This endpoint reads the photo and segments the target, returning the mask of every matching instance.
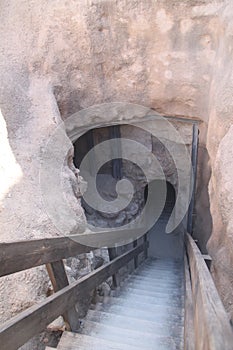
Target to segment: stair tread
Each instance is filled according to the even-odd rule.
[[[156,269],[152,270],[152,269],[138,271],[137,269],[133,274],[132,272],[132,276],[156,276],[154,277],[158,276],[161,278],[166,278],[170,277],[172,278],[174,277],[179,278],[181,279],[183,275],[183,271],[177,271],[163,270],[163,271]]]
[[[183,276],[173,275],[175,274],[169,275],[152,274],[148,274],[131,274],[127,280],[125,281],[131,280],[135,280],[133,279],[139,280],[143,280],[146,282],[148,279],[148,282],[155,283],[157,279],[158,280],[162,282],[169,282],[172,284],[178,284],[182,283],[183,279]]]
[[[164,260],[163,262],[162,258],[159,262],[159,260],[155,261],[146,261],[138,267],[138,269],[146,267],[163,267],[171,268],[169,267],[178,268],[182,268],[184,266],[183,263],[184,262],[180,262],[168,261]]]
[[[147,310],[143,310],[137,309],[133,307],[127,306],[114,305],[102,304],[103,305],[99,306],[98,310],[117,314],[129,316],[138,319],[138,318],[150,321],[159,322],[161,322],[169,324],[176,322],[178,322],[182,323],[183,321],[183,313],[181,309],[179,313],[171,313],[164,309],[164,310],[160,309],[155,312],[152,309],[151,311]]]
[[[166,312],[175,313],[180,312],[182,308],[173,304],[167,305],[167,303],[162,302],[155,304],[147,303],[142,301],[138,301],[131,298],[130,299],[118,297],[118,298],[113,297],[109,297],[105,302],[101,303],[97,303],[97,304],[93,306],[95,307],[99,305],[116,305],[123,306],[127,304],[129,307],[133,307],[133,308],[146,310],[147,308],[152,311],[155,312],[160,310],[161,309],[166,310]]]
[[[183,274],[176,274],[172,273],[166,274],[162,274],[157,272],[149,273],[150,272],[138,273],[138,272],[130,275],[128,279],[135,279],[133,278],[140,279],[149,280],[152,282],[156,279],[158,279],[162,281],[169,281],[172,283],[178,283],[182,282],[183,278]]]
[[[149,282],[139,281],[129,281],[131,282],[126,282],[121,286],[122,290],[124,288],[134,288],[143,291],[153,292],[155,290],[161,290],[164,292],[166,292],[167,290],[168,293],[178,291],[176,292],[182,293],[183,289],[184,291],[184,286],[182,285],[173,285],[173,286],[167,283],[162,283],[160,284],[158,280],[156,284],[147,283]]]
[[[180,300],[181,302],[183,294],[181,293],[168,293],[160,291],[156,291],[149,293],[151,292],[146,293],[142,293],[142,291],[138,289],[134,288],[126,287],[124,288],[122,288],[121,293],[122,296],[125,296],[127,294],[135,295],[139,295],[146,298],[147,297],[155,298],[155,299],[160,297],[168,299],[169,298],[178,301]]]
[[[138,267],[137,270],[149,268],[156,269],[165,269],[182,270],[183,266],[183,264],[164,263],[144,263],[144,264]]]
[[[135,318],[127,315],[122,316],[122,315],[100,311],[93,310],[89,310],[87,315],[85,319],[95,322],[98,322],[102,324],[108,324],[110,319],[112,324],[118,327],[126,329],[135,329]],[[137,324],[139,328],[140,328],[142,332],[155,333],[155,329],[160,336],[166,335],[169,330],[171,337],[178,337],[182,336],[183,332],[183,324],[177,323],[167,324],[163,324],[147,320],[137,319]]]
[[[132,272],[132,276],[157,276],[164,277],[164,278],[169,276],[172,277],[182,278],[183,274],[183,271],[176,271],[164,270],[162,271],[158,269],[153,269],[155,270],[149,269],[145,269],[147,270],[140,270],[142,271],[136,270],[133,274]]]
[[[144,296],[140,294],[134,294],[133,296],[133,300],[136,302],[149,304],[153,306],[153,305],[157,305],[162,303],[165,302],[167,306],[172,306],[177,307],[179,308],[183,306],[183,296],[181,296],[179,300],[175,300],[168,297],[164,295],[159,295],[156,297],[152,297]],[[115,299],[121,298],[119,299],[125,299],[124,296],[125,295],[120,294],[119,296],[116,295],[110,296]]]
[[[167,275],[156,273],[135,273],[131,275],[131,278],[135,278],[147,280],[147,279],[152,281],[151,282],[158,280],[165,281],[169,281],[172,283],[182,283],[183,279],[183,275],[171,274]]]
[[[141,350],[141,347],[133,346],[128,345],[120,342],[115,342],[108,340],[82,334],[69,332],[64,332],[62,336],[59,344],[57,349],[60,350],[78,350],[76,349],[83,350],[134,350],[139,349]]]
[[[88,320],[84,320],[83,325],[80,331],[83,335],[83,331],[88,331],[93,332],[91,331],[96,330],[107,329],[112,330],[121,335],[124,334],[136,336],[139,334],[141,338],[141,336],[147,336],[153,339],[155,339],[159,338],[164,340],[165,336],[160,334],[156,334],[154,331],[150,332],[143,330],[139,327],[136,329],[125,329],[121,327],[120,326],[120,325],[107,324]]]
[[[159,346],[160,349],[176,349],[176,344],[180,344],[180,339],[178,338],[171,337],[170,334],[165,335],[161,336],[154,333],[142,332],[140,328],[135,324],[135,329],[133,330],[125,329],[110,325],[105,325],[100,323],[89,321],[85,321],[82,329],[80,334],[84,334],[96,337],[100,337],[107,340],[120,341],[123,339],[125,344],[139,346],[143,348],[151,349],[152,347]]]
[[[145,295],[152,295],[155,293],[161,293],[165,294],[169,296],[176,295],[180,295],[184,294],[183,288],[181,287],[177,287],[171,288],[166,285],[162,286],[156,286],[144,285],[132,283],[126,283],[122,288],[123,291],[128,289],[133,290],[131,289],[136,290],[141,293]]]
[[[170,265],[171,266],[159,265],[142,265],[144,266],[140,266],[137,270],[136,268],[135,272],[140,271],[152,271],[169,272],[182,272],[183,268],[183,267],[174,266]]]

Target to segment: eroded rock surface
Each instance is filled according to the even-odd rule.
[[[233,75],[232,62],[233,54],[231,45],[233,29],[231,18],[233,14],[233,7],[231,1],[227,1],[221,14],[220,21],[223,38],[220,40],[215,62],[215,68],[210,93],[210,98],[212,102],[210,106],[210,118],[207,139],[207,145],[210,157],[210,164],[212,171],[211,179],[209,184],[210,202],[213,225],[212,234],[208,243],[208,249],[213,259],[213,275],[225,306],[228,311],[231,318],[233,318],[233,300],[231,294],[233,286],[232,264],[233,262],[233,194],[232,190],[233,178],[233,131],[232,127],[233,123]]]
[[[197,170],[199,182],[196,211],[199,218],[195,234],[198,239],[206,241],[210,235],[211,225],[208,204],[210,199],[213,228],[208,248],[212,257],[215,280],[227,308],[232,315],[232,296],[228,290],[233,287],[231,269],[233,256],[232,241],[232,222],[233,212],[231,187],[232,183],[232,113],[233,72],[232,67],[232,20],[233,7],[230,0],[220,1],[195,0],[178,2],[161,0],[81,1],[15,1],[3,0],[0,5],[1,15],[0,27],[1,35],[0,51],[1,59],[0,71],[1,83],[0,98],[2,118],[6,121],[1,124],[5,153],[1,161],[1,206],[0,217],[2,228],[0,239],[6,241],[56,236],[60,233],[51,221],[44,207],[41,195],[39,177],[40,163],[46,144],[61,121],[79,110],[99,103],[123,101],[144,105],[166,115],[181,116],[203,120],[204,127],[200,127],[200,146],[203,151],[199,162],[204,167]],[[1,302],[0,316],[2,321],[44,296],[48,285],[48,281],[43,268],[0,280]],[[68,170],[69,201],[73,202],[77,215],[76,229],[84,230],[85,218],[72,186],[75,175]],[[209,191],[210,197],[205,189],[212,169]],[[14,294],[15,286],[23,293]],[[40,289],[34,289],[35,284],[40,285]],[[206,150],[206,138],[207,122],[208,128]],[[207,216],[209,222],[204,226]]]

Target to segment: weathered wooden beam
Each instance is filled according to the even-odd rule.
[[[92,248],[82,245],[67,237],[60,237],[56,238],[40,239],[38,240],[22,241],[10,243],[0,243],[0,277],[41,265],[56,261],[80,254],[86,252],[93,250]]]
[[[138,257],[137,255],[134,259],[134,268],[137,269],[138,265]],[[136,239],[133,243],[133,247],[136,247],[138,245],[138,241]]]
[[[148,257],[148,246],[149,248],[148,234],[146,233],[143,238],[144,242],[144,256],[146,260]]]
[[[94,271],[72,284],[64,288],[40,303],[29,308],[7,322],[0,327],[0,338],[1,350],[16,350],[31,338],[45,329],[48,324],[68,310],[83,297],[94,289],[108,278],[113,275],[123,266],[131,260],[137,255],[144,251],[144,244],[142,244],[103,266]]]
[[[190,235],[186,233],[185,238],[186,248],[188,257],[190,270],[192,287],[194,314],[195,344],[195,349],[202,350],[208,349],[215,350],[232,350],[233,344],[233,332],[228,318],[215,286],[212,278],[200,251]]]
[[[113,240],[117,240],[119,242],[124,241],[124,237],[129,234],[129,230],[118,230],[114,231],[103,231],[86,233],[78,236],[48,238],[28,241],[21,241],[9,243],[0,243],[0,277],[52,262],[57,261],[80,254],[88,252],[97,248],[102,248],[102,245],[98,245],[103,241],[103,234],[105,238],[105,246],[110,246]],[[143,232],[143,228],[139,228],[131,231],[135,234],[138,233],[139,235]],[[88,246],[85,244],[89,241]]]
[[[194,319],[193,304],[193,300],[191,284],[191,279],[190,274],[187,257],[185,253],[184,258],[184,265],[185,287],[185,313],[184,334],[184,350],[195,350],[194,325]]]
[[[47,270],[52,284],[53,286],[54,292],[56,292],[60,290],[69,285],[69,283],[65,269],[64,264],[62,260],[55,262],[46,265]],[[76,331],[79,329],[79,320],[75,305],[74,305],[62,315],[67,326],[67,330]]]
[[[111,261],[117,258],[118,254],[117,253],[117,248],[115,247],[111,247],[113,248],[108,248],[109,257],[110,261]],[[120,280],[118,272],[116,272],[112,277],[113,288],[116,289],[120,284]]]

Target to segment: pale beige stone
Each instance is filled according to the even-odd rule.
[[[213,260],[213,269],[215,280],[229,313],[233,316],[231,291],[232,285],[232,226],[233,208],[230,190],[232,186],[232,136],[233,110],[232,27],[233,6],[231,0],[219,1],[202,0],[180,1],[125,0],[117,1],[72,1],[16,1],[2,0],[0,6],[0,61],[1,88],[0,93],[1,112],[5,121],[1,122],[1,152],[4,145],[4,155],[1,159],[0,180],[5,182],[1,190],[1,242],[55,236],[60,234],[47,215],[40,192],[39,175],[40,161],[47,142],[60,122],[81,109],[107,102],[129,102],[145,106],[166,115],[201,119],[200,140],[196,210],[195,235],[204,249],[212,229],[212,235],[208,248]],[[48,285],[45,270],[41,268],[1,280],[0,285],[1,302],[0,315],[2,321],[44,296]],[[85,222],[84,213],[77,198],[75,174],[66,162],[66,171],[62,174],[70,201],[78,217],[73,226],[82,232]],[[83,128],[83,132],[92,126],[99,126],[103,121],[93,117],[78,120],[78,128]],[[104,123],[108,125],[119,117],[113,113]],[[210,219],[209,200],[212,218],[212,228]],[[206,190],[209,182],[209,198]],[[14,293],[17,285],[20,293]]]

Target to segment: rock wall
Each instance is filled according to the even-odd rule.
[[[41,237],[55,236],[59,233],[46,214],[41,196],[39,182],[39,166],[44,147],[60,121],[78,110],[100,103],[122,101],[144,105],[166,115],[196,117],[203,121],[200,128],[200,142],[199,163],[204,166],[198,170],[198,195],[196,199],[196,236],[201,242],[209,240],[211,225],[206,187],[212,170],[209,189],[213,229],[208,248],[213,260],[213,270],[215,279],[228,310],[232,311],[230,290],[232,278],[230,267],[233,259],[232,236],[232,152],[232,42],[231,1],[187,0],[181,2],[160,0],[80,1],[30,1],[24,0],[16,1],[2,0],[0,6],[1,19],[0,68],[1,83],[0,100],[2,117],[1,128],[5,153],[1,160],[1,205],[0,218],[2,225],[1,241],[8,241]],[[2,322],[31,303],[39,296],[44,296],[47,284],[44,271],[36,269],[17,278],[1,280],[1,305],[0,314]],[[77,213],[77,224],[81,231],[85,222],[83,211],[72,191],[73,171],[69,169],[71,183],[67,185]],[[23,297],[14,296],[13,291],[16,285],[24,291]],[[35,285],[43,285],[43,291],[35,289]],[[207,148],[205,136],[208,122]]]
[[[151,157],[155,156],[162,168],[165,179],[173,185],[177,193],[182,190],[179,186],[179,182],[177,170],[178,165],[173,158],[174,153],[179,157],[183,157],[184,147],[191,155],[193,125],[189,122],[179,122],[173,119],[169,120],[170,127],[178,131],[182,144],[169,139],[169,135],[166,135],[167,131],[167,125],[155,121],[155,128],[159,129],[160,138],[164,132],[165,137],[160,139],[152,135],[153,131],[149,124],[144,120],[143,127],[147,126],[148,130],[143,129],[141,125],[120,125],[121,142],[119,141],[119,155],[120,159],[124,153],[128,155],[129,159],[123,159],[121,167],[122,178],[130,181],[134,189],[134,194],[132,199],[129,204],[122,210],[116,213],[109,213],[95,210],[91,207],[91,203],[87,204],[84,200],[83,205],[88,223],[96,227],[120,227],[130,222],[137,217],[142,211],[145,205],[145,188],[148,183],[147,175],[151,174],[151,181],[156,180],[156,173],[153,168],[151,159],[145,155],[144,148],[139,155],[139,150],[136,146],[138,142],[147,148]],[[116,188],[116,184],[118,180],[113,177],[111,166],[105,169],[105,173],[98,174],[97,179],[97,187],[99,192],[104,199],[110,201],[117,197]],[[101,141],[108,139],[108,127],[92,130],[93,135],[97,132]],[[131,140],[135,142],[135,146],[125,146],[125,140]],[[128,186],[121,190],[125,191],[124,196],[128,196]],[[96,152],[94,158],[96,162],[98,157],[103,155]],[[183,190],[181,197],[186,198],[188,194]],[[173,153],[171,155],[166,148],[168,144]],[[98,139],[93,146],[94,147],[99,143]],[[137,159],[138,163],[130,160]],[[82,142],[80,148],[86,143]],[[121,116],[124,114],[121,109]],[[80,149],[77,147],[77,154]]]
[[[233,10],[233,6],[230,1],[226,1],[223,11],[221,13],[219,27],[219,44],[216,56],[210,92],[209,123],[207,139],[207,148],[209,153],[211,170],[212,170],[209,186],[210,202],[213,225],[212,234],[208,243],[208,250],[213,259],[212,271],[217,286],[225,306],[228,311],[231,318],[233,319],[233,300],[232,296],[233,282],[233,194],[232,190],[233,186],[233,90],[233,69],[232,65],[233,53],[232,43],[233,27],[232,20]]]
[[[62,119],[80,109],[99,103],[113,101],[124,101],[138,103],[145,105],[167,115],[195,116],[208,120],[208,94],[217,42],[216,24],[218,21],[217,14],[222,2],[211,4],[207,1],[182,2],[150,1],[145,2],[139,1],[74,1],[57,3],[45,1],[39,3],[26,1],[12,2],[6,1],[1,2],[2,23],[2,33],[1,52],[2,56],[1,75],[3,83],[2,90],[2,112],[7,124],[11,146],[15,157],[29,158],[22,160],[26,175],[31,171],[35,172],[30,176],[25,176],[20,181],[34,182],[33,191],[27,191],[33,195],[36,202],[38,163],[37,157],[60,119],[58,104]],[[24,236],[31,234],[32,218],[25,219],[25,215],[20,215],[23,223],[21,230]],[[9,201],[12,209],[19,201],[12,196]],[[29,153],[33,155],[34,164],[31,162]],[[14,224],[11,228],[14,232],[18,224]],[[25,209],[16,208],[15,212]],[[31,203],[28,197],[25,203]],[[20,195],[26,191],[19,190]],[[46,235],[49,229],[45,226]],[[33,236],[39,235],[34,231]]]

